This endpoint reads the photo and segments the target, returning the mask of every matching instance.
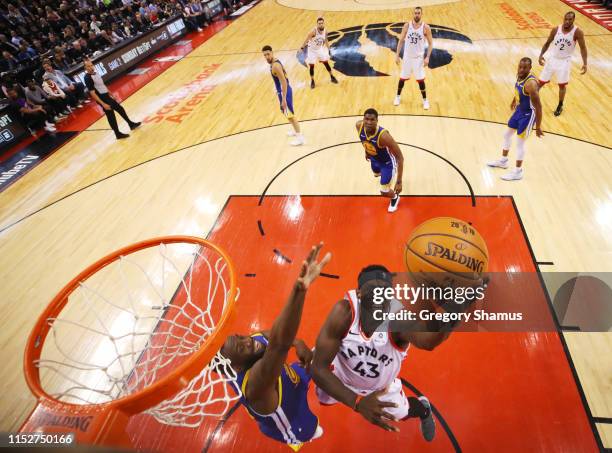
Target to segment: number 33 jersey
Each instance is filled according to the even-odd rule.
[[[340,349],[332,363],[333,367],[333,372],[344,384],[357,390],[368,391],[363,394],[389,387],[399,373],[401,365],[407,354],[408,349],[400,349],[394,342],[391,335],[386,329],[374,332],[372,336],[368,338],[361,329],[360,320],[360,303],[354,290],[349,290],[346,297],[351,306],[353,316],[351,325],[341,344]]]

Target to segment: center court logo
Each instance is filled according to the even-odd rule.
[[[376,64],[364,53],[363,44],[367,39],[380,48],[378,53],[383,54],[383,49],[389,49],[394,55],[404,22],[397,23],[379,23],[349,27],[328,33],[328,39],[330,43],[330,49],[331,59],[334,63],[334,69],[347,76],[362,77],[374,77],[389,76],[390,74],[375,69]],[[447,65],[452,62],[453,56],[449,51],[435,48],[436,40],[446,40],[457,41],[472,44],[472,40],[457,30],[445,26],[429,24],[434,41],[434,46],[428,68],[433,69]],[[298,52],[298,59],[302,65],[306,65],[304,52]]]

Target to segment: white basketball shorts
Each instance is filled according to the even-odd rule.
[[[555,74],[557,83],[562,85],[570,82],[571,58],[564,59],[560,59],[553,57],[551,57],[546,60],[544,67],[539,76],[539,80],[543,82],[549,82],[554,74]]]
[[[401,67],[400,78],[404,80],[407,80],[414,76],[415,80],[424,80],[425,76],[424,57],[418,57],[414,58],[406,57],[408,58],[403,58]]]
[[[307,51],[306,64],[314,64],[318,62],[316,61],[323,62],[328,61],[330,58],[329,49],[325,46],[320,46],[322,47],[314,48],[308,47]]]

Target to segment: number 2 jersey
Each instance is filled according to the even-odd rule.
[[[401,349],[395,344],[389,331],[375,331],[371,337],[367,338],[361,329],[360,318],[360,303],[354,290],[349,290],[345,298],[350,302],[353,315],[351,326],[342,341],[339,351],[332,363],[334,374],[346,385],[362,394],[368,394],[374,391],[387,388],[399,374],[402,362],[406,357],[408,349]]]

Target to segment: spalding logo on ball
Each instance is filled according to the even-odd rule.
[[[406,244],[404,256],[407,270],[411,275],[415,284],[420,284],[440,286],[476,286],[480,284],[483,274],[487,271],[489,255],[485,241],[475,228],[466,222],[452,217],[437,217],[422,223],[414,229]]]

